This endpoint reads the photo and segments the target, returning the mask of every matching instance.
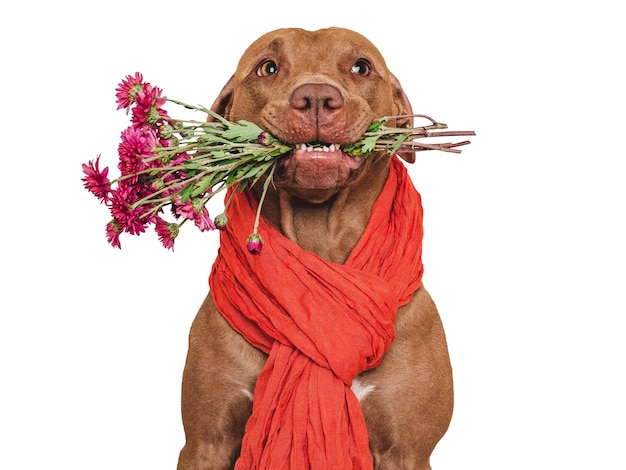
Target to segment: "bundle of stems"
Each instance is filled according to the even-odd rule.
[[[192,220],[201,231],[224,227],[228,223],[223,213],[211,220],[206,205],[217,193],[233,186],[241,191],[255,184],[265,175],[263,198],[272,179],[275,166],[279,159],[293,150],[294,146],[282,142],[252,122],[246,121],[231,122],[208,108],[164,97],[161,90],[144,81],[140,72],[126,77],[116,90],[118,109],[132,110],[131,125],[122,132],[118,150],[120,176],[112,180],[108,178],[109,168],[99,169],[100,156],[84,165],[82,182],[86,188],[109,208],[112,218],[106,228],[107,238],[112,245],[120,248],[119,235],[124,232],[136,235],[143,233],[148,225],[153,224],[163,245],[171,249],[181,226],[188,220]],[[469,144],[467,140],[458,142],[426,143],[422,139],[476,135],[471,131],[446,131],[448,126],[425,115],[417,114],[408,116],[388,116],[374,121],[358,142],[340,147],[342,151],[352,156],[368,158],[374,152],[393,153],[397,152],[434,150],[459,153],[458,147]],[[172,118],[163,106],[168,102],[205,115],[202,120]],[[419,127],[389,127],[388,122],[407,117],[426,119],[429,123]],[[169,206],[176,221],[168,222],[163,219],[164,209]],[[263,242],[257,232],[258,214],[251,239]],[[328,144],[320,142],[306,145],[323,146]]]

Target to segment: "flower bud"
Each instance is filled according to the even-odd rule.
[[[191,201],[191,205],[196,213],[200,214],[204,211],[203,210],[205,204],[203,200],[199,198],[192,198]]]
[[[151,180],[151,189],[155,190],[153,191],[158,191],[164,188],[165,187],[165,183],[163,179],[159,178],[153,178],[155,179]]]
[[[163,165],[167,165],[171,160],[171,153],[164,151],[157,151],[156,156]]]
[[[247,240],[247,250],[253,255],[260,254],[263,244],[263,238],[257,233],[252,233]]]
[[[276,139],[269,133],[265,131],[264,131],[259,134],[258,141],[261,145],[270,146],[276,142]]]
[[[173,127],[167,124],[164,124],[159,127],[159,134],[161,138],[165,139],[169,139],[173,135],[173,131],[174,131]]]
[[[173,240],[178,236],[180,228],[180,225],[176,223],[168,223],[167,225],[167,229],[170,233],[171,235],[171,239]]]
[[[158,110],[155,106],[151,106],[146,116],[146,122],[150,125],[152,126],[158,123],[158,122],[161,118],[161,116],[158,111]]]
[[[188,139],[193,138],[194,136],[194,129],[189,128],[185,128],[181,130],[180,129],[180,134],[183,138]]]
[[[214,219],[214,223],[217,229],[221,230],[225,229],[228,223],[228,217],[223,212],[222,214],[218,214]]]

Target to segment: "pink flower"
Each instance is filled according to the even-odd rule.
[[[145,169],[147,166],[143,159],[149,158],[154,156],[153,150],[157,145],[157,138],[156,133],[153,129],[145,127],[138,128],[130,126],[121,133],[121,142],[118,147],[119,160],[118,167],[123,175],[133,175]]]
[[[202,231],[214,230],[216,227],[212,220],[210,219],[208,211],[200,199],[196,198],[190,198],[183,205],[179,197],[176,202],[175,214],[194,221],[195,225]]]
[[[164,106],[167,102],[181,104],[190,109],[197,108],[165,98],[162,90],[145,81],[141,73],[137,72],[132,75],[126,75],[115,90],[117,109],[125,109],[127,114],[132,113],[130,126],[122,132],[118,147],[118,168],[121,173],[120,177],[109,179],[109,167],[99,169],[100,156],[82,165],[82,182],[85,188],[99,199],[109,209],[111,220],[106,226],[106,238],[113,247],[121,248],[120,237],[123,233],[138,235],[145,232],[152,223],[160,241],[166,249],[173,249],[175,240],[182,224],[191,219],[200,231],[227,228],[228,220],[225,214],[220,214],[213,220],[204,204],[214,195],[212,187],[205,188],[204,184],[215,181],[206,177],[203,172],[209,172],[210,178],[222,176],[214,174],[211,165],[205,166],[202,159],[199,164],[195,157],[208,155],[207,161],[212,163],[212,158],[221,159],[218,153],[213,154],[216,140],[212,133],[219,135],[219,129],[207,130],[208,137],[204,140],[196,125],[187,126],[186,121],[170,118]],[[264,240],[257,233],[259,213],[253,231],[246,243],[250,254],[260,254]],[[242,137],[244,142],[257,140],[267,146],[280,144],[271,134],[257,130],[252,137]],[[176,221],[171,223],[163,219],[167,207]],[[225,175],[230,178],[237,176],[228,170]],[[216,165],[215,172],[222,169],[221,163]],[[234,165],[235,174],[240,171],[238,166]],[[188,198],[182,203],[182,197]],[[229,148],[226,141],[224,147]]]
[[[139,93],[144,91],[147,84],[143,82],[143,75],[137,71],[134,76],[129,75],[120,83],[116,89],[116,102],[118,105],[117,109],[126,109],[128,113],[130,107],[136,100]]]
[[[166,111],[161,107],[165,104],[166,100],[161,97],[163,91],[159,88],[146,84],[144,91],[138,93],[136,99],[136,105],[133,109],[132,121],[134,126],[139,127],[145,126],[156,127],[164,120],[169,117]]]
[[[82,164],[83,172],[85,175],[82,179],[85,188],[93,194],[102,202],[107,202],[110,198],[110,182],[108,178],[108,167],[105,167],[101,172],[99,168],[99,162],[100,156],[99,154],[95,161],[90,161],[86,164]]]
[[[115,219],[113,219],[107,224],[106,229],[106,234],[108,242],[114,247],[121,249],[121,244],[119,240],[119,236],[121,232],[121,230],[118,225]]]
[[[166,249],[172,249],[173,252],[174,241],[177,236],[179,232],[179,225],[175,223],[169,223],[165,221],[161,218],[157,216],[155,224],[155,229],[158,235],[161,242]]]
[[[184,161],[191,160],[192,157],[186,152],[182,152],[177,154],[170,160],[170,165],[173,166],[178,166],[183,165]]]
[[[215,225],[209,216],[208,211],[204,208],[203,214],[199,214],[198,216],[194,218],[194,224],[198,227],[200,231],[207,231],[216,229]]]
[[[112,197],[110,209],[111,213],[116,221],[118,228],[122,231],[135,235],[145,232],[146,225],[151,221],[145,215],[146,208],[142,205],[132,209],[132,204],[138,201],[137,188],[121,181],[117,188],[112,191]]]
[[[247,240],[247,250],[253,255],[260,254],[263,246],[263,238],[257,233],[252,233]]]

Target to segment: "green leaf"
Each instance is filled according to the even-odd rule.
[[[203,134],[197,137],[197,142],[200,144],[204,145],[225,144],[230,143],[229,140],[224,139],[217,135],[211,134]]]
[[[210,176],[206,176],[202,178],[194,186],[193,192],[191,193],[191,197],[196,197],[200,195],[205,193],[207,190],[213,186],[212,181],[213,178]]]
[[[380,130],[380,129],[386,121],[385,119],[380,119],[382,120],[375,121],[370,124],[366,132],[376,132]]]
[[[218,135],[222,133],[223,131],[223,124],[214,122],[207,122],[209,123],[204,123],[199,126],[202,130],[204,133],[209,134]]]
[[[226,179],[226,183],[229,187],[236,182],[241,180],[243,176],[249,171],[254,168],[256,162],[247,162],[249,163],[242,164],[229,174]]]
[[[278,156],[283,155],[293,150],[293,147],[285,145],[281,145],[271,152],[270,153],[271,156],[274,157]]]
[[[183,163],[184,168],[187,170],[195,170],[203,166],[205,164],[191,160],[185,160]]]
[[[252,178],[251,178],[247,182],[250,187],[254,185],[272,166],[275,163],[271,162],[266,162],[266,163],[257,167],[259,173]]]
[[[236,124],[231,125],[222,133],[222,137],[228,141],[240,143],[245,142],[257,142],[259,137],[263,130],[255,124],[245,120],[241,120]]]
[[[360,142],[358,142],[351,145],[342,147],[343,151],[353,156],[356,156],[361,155],[361,148],[362,146]]]
[[[219,150],[214,150],[212,151],[208,154],[212,161],[213,160],[219,160],[224,159],[227,155],[227,154],[224,150],[218,149]]]
[[[378,138],[377,136],[370,136],[372,137],[367,137],[361,141],[363,145],[362,146],[362,152],[368,154],[372,152],[375,148],[376,142]]]
[[[193,184],[189,184],[183,189],[178,193],[181,197],[181,202],[184,203],[190,198],[192,194],[194,189],[194,185]]]
[[[398,134],[395,139],[393,146],[390,152],[391,153],[395,153],[401,146],[406,140],[409,137],[408,134]]]
[[[253,155],[258,162],[268,161],[285,154],[294,149],[293,147],[282,145],[274,148],[262,148],[257,150],[253,152]]]
[[[259,164],[259,162],[253,162],[252,164],[247,170],[240,178],[242,180],[249,179],[247,178],[257,177],[261,175],[264,171],[264,169],[262,172],[262,168]]]

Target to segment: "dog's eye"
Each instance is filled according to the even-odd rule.
[[[352,67],[351,69],[351,73],[361,75],[368,75],[371,69],[370,65],[367,61],[363,59],[358,59]]]
[[[266,77],[278,73],[278,67],[274,61],[270,60],[265,60],[267,61],[262,62],[257,69],[257,75],[262,77]]]

